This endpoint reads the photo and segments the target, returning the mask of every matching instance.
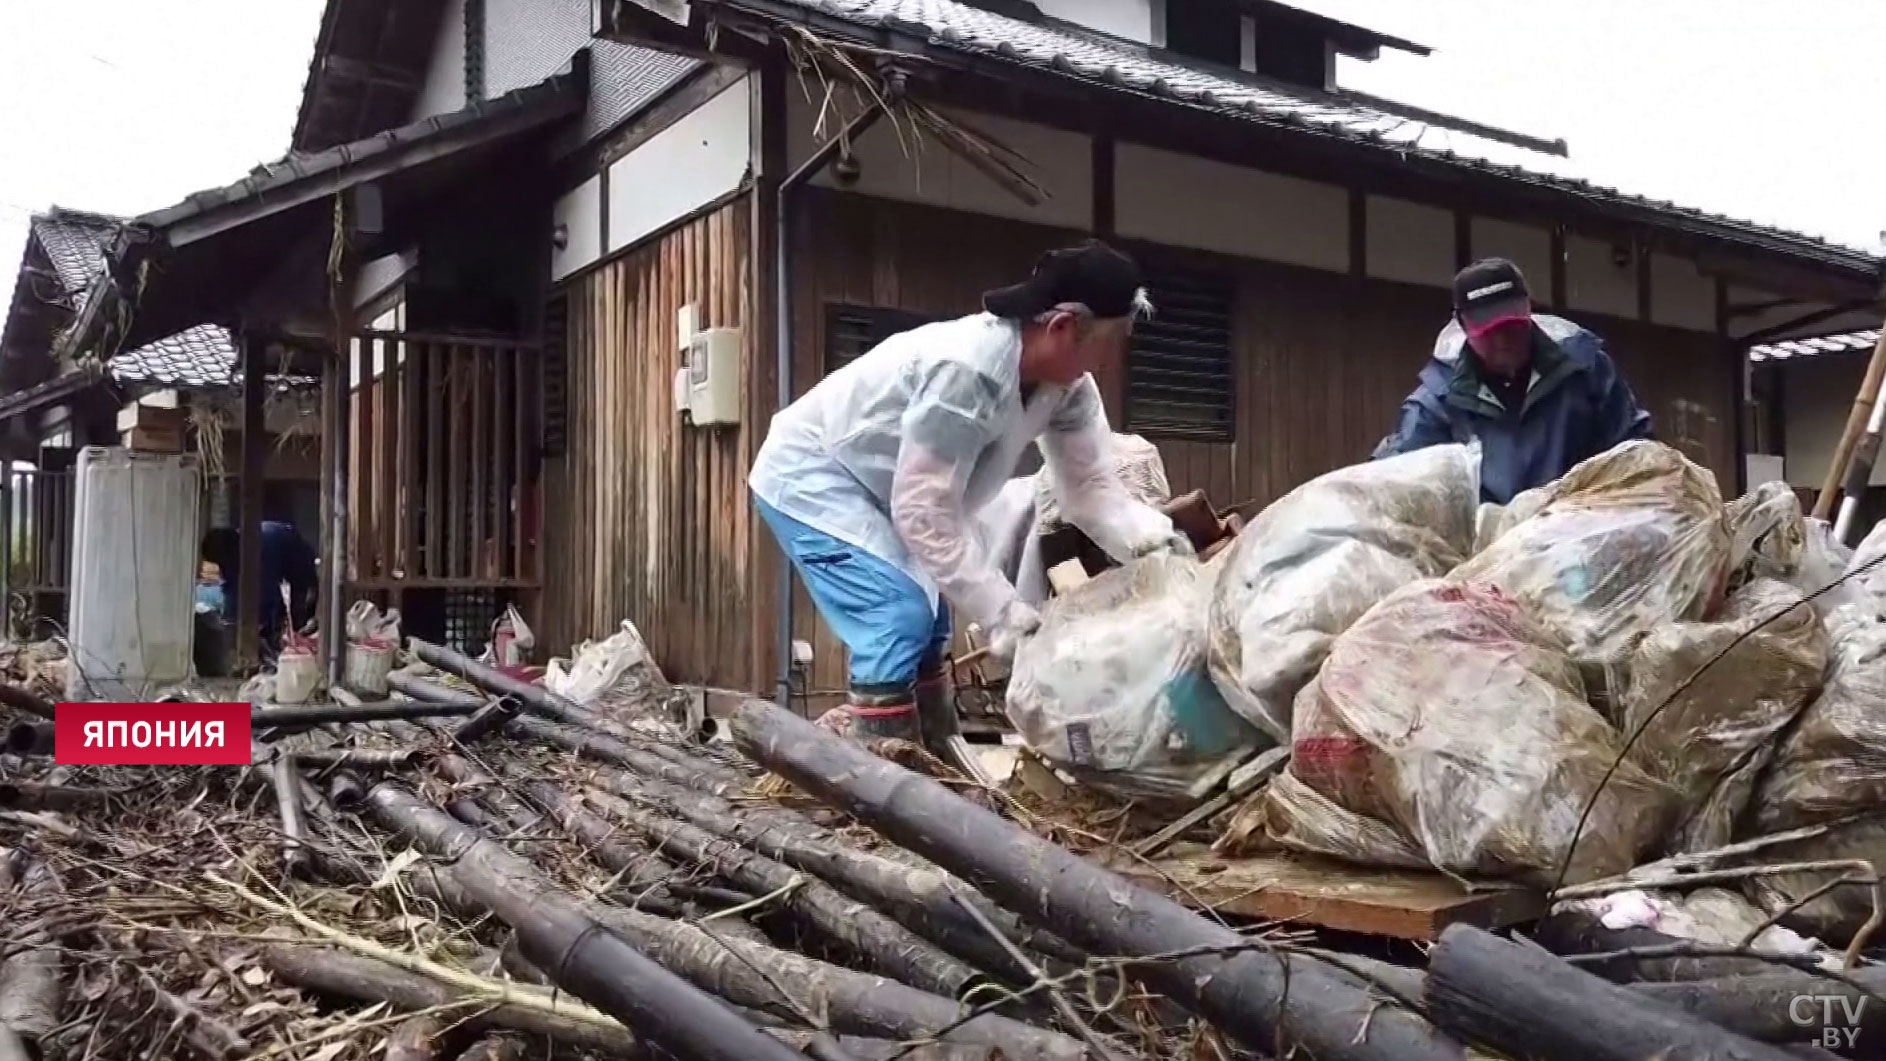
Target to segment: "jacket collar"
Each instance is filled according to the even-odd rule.
[[[1532,343],[1530,377],[1524,402],[1518,414],[1522,417],[1536,405],[1565,384],[1569,378],[1584,369],[1578,362],[1566,354],[1557,342],[1535,321],[1531,328]],[[1464,337],[1456,349],[1445,397],[1447,405],[1478,415],[1496,419],[1506,417],[1509,412],[1499,401],[1481,374],[1478,360],[1466,349]]]

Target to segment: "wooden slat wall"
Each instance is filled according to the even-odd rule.
[[[749,259],[750,205],[742,199],[694,220],[568,284],[569,409],[567,454],[545,464],[545,571],[539,643],[559,654],[585,638],[606,636],[624,619],[633,619],[670,679],[758,689],[768,679],[751,674],[755,628],[753,566],[749,535],[753,517],[744,475],[765,421],[709,428],[682,427],[673,404],[673,380],[681,363],[676,318],[682,305],[697,305],[699,327],[735,326],[743,329],[743,365],[750,366],[756,341]]]
[[[359,335],[355,355],[362,384],[352,391],[349,497],[350,581],[361,591],[429,588],[531,588],[538,584],[528,495],[536,488],[536,472],[523,457],[536,433],[536,374],[519,368],[537,362],[537,348],[517,341],[368,331]]]
[[[1394,421],[1449,312],[1446,291],[1159,247],[1124,244],[1146,264],[1228,271],[1236,281],[1234,325],[1237,431],[1234,443],[1158,442],[1174,493],[1203,487],[1218,506],[1261,506],[1320,473],[1367,458]],[[797,392],[802,393],[822,375],[824,303],[840,301],[942,315],[974,313],[982,290],[1023,277],[1038,254],[1079,235],[981,216],[826,192],[808,193],[795,229]],[[1732,369],[1713,336],[1579,313],[1576,318],[1602,335],[1664,437],[1715,471],[1726,493],[1734,489]],[[844,687],[843,647],[816,617],[802,586],[795,586],[795,636],[812,641],[816,655],[811,685],[819,691]],[[1116,430],[1122,425],[1123,374],[1117,368],[1100,382]]]

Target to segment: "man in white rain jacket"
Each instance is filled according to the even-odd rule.
[[[1063,504],[1063,516],[1119,561],[1159,550],[1191,548],[1165,515],[1129,495],[1115,474],[1111,433],[1091,369],[1125,353],[1133,320],[1151,309],[1133,260],[1097,240],[1044,255],[1027,281],[984,294],[982,313],[897,334],[825,379],[774,418],[748,479],[756,506],[808,589],[821,615],[849,648],[850,696],[824,723],[859,737],[923,738],[937,748],[957,731],[942,664],[952,630],[950,604],[987,632],[993,656],[1006,661],[1040,623],[1036,612],[992,564],[977,536],[973,517],[1008,481],[1028,443],[1037,441]]]

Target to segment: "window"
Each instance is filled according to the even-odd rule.
[[[825,318],[825,370],[827,374],[842,368],[892,335],[932,322],[936,318],[892,308],[827,303]]]
[[[1155,310],[1152,319],[1136,325],[1127,366],[1125,430],[1149,437],[1229,443],[1234,437],[1235,407],[1230,324],[1234,289],[1229,278],[1199,273],[1167,273],[1149,275],[1148,287]]]
[[[546,305],[542,332],[541,367],[541,452],[545,458],[563,456],[567,447],[568,399],[568,294],[555,295]]]

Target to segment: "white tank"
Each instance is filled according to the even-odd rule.
[[[68,637],[71,651],[66,692],[71,700],[150,701],[192,675],[194,591],[199,569],[199,476],[196,456],[146,453],[119,448],[87,447],[77,459]]]

